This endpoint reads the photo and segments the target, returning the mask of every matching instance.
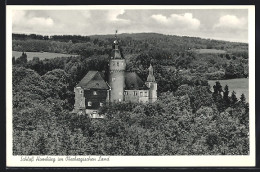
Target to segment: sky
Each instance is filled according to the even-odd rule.
[[[136,33],[147,32],[160,33],[168,35],[190,36],[237,42],[248,42],[248,9],[98,9],[89,9],[87,10],[13,10],[12,15],[12,32],[15,33],[36,34],[47,35],[87,35],[114,34],[116,29],[120,33]]]

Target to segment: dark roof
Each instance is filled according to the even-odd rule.
[[[77,87],[81,87],[84,89],[109,89],[109,87],[108,85],[103,78],[101,73],[97,71],[89,71],[85,76],[76,86]],[[147,90],[149,89],[145,84],[135,72],[125,72],[125,89],[128,90]]]
[[[123,59],[123,57],[121,55],[120,50],[116,49],[114,49],[111,51],[111,55],[112,59]]]
[[[135,72],[125,72],[125,89],[128,90],[147,90],[149,89],[145,84]]]
[[[84,89],[109,89],[108,85],[104,80],[101,75],[100,72],[96,71],[89,71],[85,76],[76,86],[77,87],[82,87]]]

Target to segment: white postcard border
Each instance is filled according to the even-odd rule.
[[[163,6],[132,6],[134,5],[126,6],[119,5],[119,6],[112,5],[106,6],[96,6],[92,5],[88,6],[51,6],[39,6],[25,5],[21,6],[13,5],[8,5],[6,8],[6,32],[7,30],[6,39],[6,103],[6,147],[6,166],[9,167],[124,167],[134,166],[145,167],[163,166],[174,167],[193,167],[198,166],[211,167],[215,166],[230,167],[244,167],[255,166],[255,7],[252,5],[240,6],[242,5],[233,6],[228,5],[210,6]],[[13,145],[12,138],[12,10],[72,10],[95,9],[120,9],[118,8],[125,9],[248,9],[248,14],[249,28],[248,32],[249,52],[249,97],[250,115],[249,119],[250,133],[250,154],[248,155],[220,156],[222,155],[214,156],[156,156],[101,156],[105,158],[109,157],[109,161],[98,161],[99,156],[87,156],[89,155],[81,156],[12,156],[12,149]],[[47,161],[36,161],[37,157],[45,159]],[[21,161],[27,159],[33,158],[33,161]],[[85,161],[72,160],[77,158]],[[58,161],[58,159],[63,159],[63,161]],[[91,158],[96,160],[92,162]],[[56,162],[52,162],[54,158]]]

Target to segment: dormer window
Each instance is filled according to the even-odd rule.
[[[93,95],[97,95],[97,92],[95,91],[93,91]]]

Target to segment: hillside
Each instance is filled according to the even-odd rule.
[[[151,62],[159,65],[156,67],[164,70],[173,69],[178,69],[184,71],[188,75],[195,75],[200,74],[204,76],[208,79],[223,79],[247,77],[248,75],[248,44],[242,43],[206,39],[194,37],[167,35],[152,33],[138,33],[130,34],[125,33],[117,35],[121,46],[121,51],[129,63],[128,69],[140,71],[139,69],[147,67]],[[94,56],[109,56],[114,39],[114,35],[95,35],[89,36],[67,35],[46,36],[36,35],[13,34],[13,51],[26,52],[47,52],[67,54],[76,54],[88,58]]]
[[[118,37],[121,42],[121,46],[124,47],[134,48],[138,46],[144,50],[149,50],[148,48],[149,46],[153,47],[154,46],[159,48],[168,49],[177,49],[179,48],[184,50],[193,49],[191,48],[198,49],[213,49],[224,50],[228,52],[233,52],[234,50],[241,51],[248,51],[248,44],[244,43],[231,42],[225,41],[206,39],[201,38],[197,37],[177,36],[173,35],[166,35],[155,33],[135,33],[131,34],[127,33],[119,34],[118,33]],[[58,41],[58,42],[73,43],[88,43],[96,45],[100,47],[105,46],[110,46],[114,39],[114,34],[106,35],[94,35],[90,36],[68,35],[63,35],[45,36],[30,34],[32,35],[18,34],[13,34],[13,43],[21,43],[19,47],[14,45],[13,50],[18,50],[16,49],[23,48],[26,52],[25,48],[30,48],[25,46],[19,41],[42,40],[37,43],[46,45]]]

